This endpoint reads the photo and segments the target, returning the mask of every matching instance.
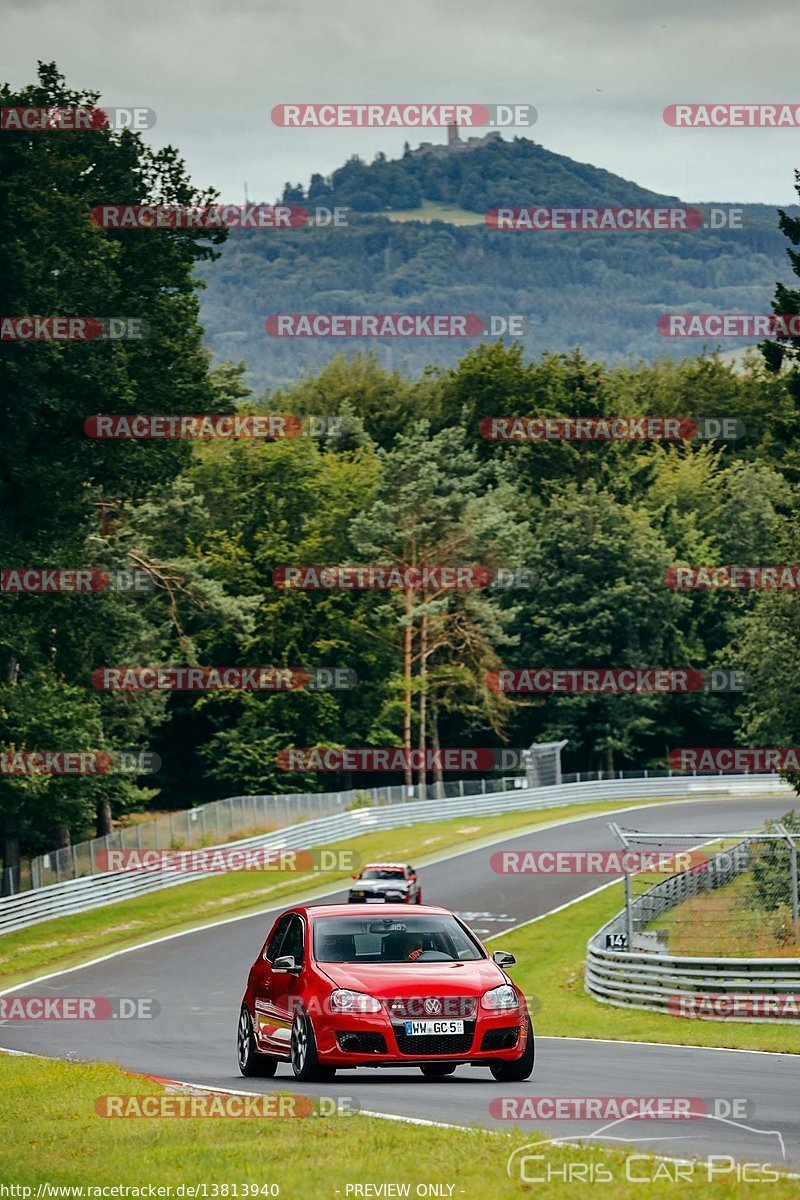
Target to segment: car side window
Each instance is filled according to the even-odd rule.
[[[280,919],[264,951],[263,956],[266,961],[273,962],[281,952],[283,941],[293,914],[284,914]]]
[[[296,914],[292,914],[285,937],[280,947],[280,955],[293,955],[296,965],[302,965],[304,958],[304,929],[302,919]]]

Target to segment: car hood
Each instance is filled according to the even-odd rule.
[[[507,977],[490,958],[468,962],[447,962],[384,964],[317,963],[319,969],[338,987],[364,992],[379,998],[404,998],[425,995],[456,996],[481,995],[486,991],[507,982]]]

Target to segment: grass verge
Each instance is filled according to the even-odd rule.
[[[747,871],[724,886],[691,897],[660,915],[647,928],[665,931],[670,954],[731,957],[797,958],[800,949],[792,939],[791,907],[782,903],[773,911],[767,911],[750,902],[754,890],[752,872]]]
[[[584,991],[584,965],[587,939],[624,906],[623,883],[618,883],[555,914],[501,935],[503,949],[514,953],[520,965],[514,970],[514,979],[526,994],[536,997],[534,1023],[537,1035],[652,1042],[800,1053],[800,1028],[786,1023],[749,1024],[680,1017],[598,1003]]]
[[[0,987],[9,987],[38,975],[73,966],[96,956],[132,946],[151,938],[187,929],[235,915],[255,913],[312,892],[329,890],[350,877],[346,871],[275,873],[242,871],[220,874],[75,915],[49,921],[0,937]],[[384,858],[406,860],[423,867],[427,858],[435,857],[451,849],[478,848],[483,840],[573,817],[585,817],[648,802],[634,799],[626,803],[599,802],[535,811],[506,813],[491,817],[460,817],[377,832],[332,846],[357,852],[363,861]],[[424,899],[426,879],[421,877]]]
[[[53,1194],[43,1186],[96,1188],[126,1186],[141,1189],[129,1194],[147,1196],[148,1185],[172,1189],[171,1194],[204,1198],[274,1195],[265,1188],[275,1184],[282,1200],[312,1200],[360,1195],[435,1195],[477,1200],[536,1195],[546,1198],[585,1195],[586,1182],[563,1183],[565,1164],[602,1162],[614,1181],[614,1200],[650,1200],[668,1190],[654,1191],[653,1182],[667,1184],[675,1165],[637,1158],[634,1175],[649,1182],[629,1182],[626,1178],[626,1153],[623,1147],[582,1150],[548,1146],[542,1150],[547,1162],[529,1165],[541,1177],[548,1169],[556,1174],[550,1183],[524,1183],[506,1176],[508,1154],[535,1139],[534,1134],[458,1130],[419,1126],[361,1116],[295,1119],[151,1117],[112,1119],[97,1115],[94,1104],[101,1096],[156,1095],[164,1090],[148,1079],[129,1075],[114,1067],[0,1055],[0,1118],[4,1131],[0,1152],[0,1180],[31,1191],[11,1193],[25,1199]],[[706,1169],[697,1163],[695,1178],[681,1185],[682,1193],[725,1200],[743,1195],[734,1177],[708,1183]],[[797,1196],[796,1180],[773,1182],[768,1194],[781,1200]],[[407,1185],[408,1191],[351,1191],[354,1185]],[[345,1079],[328,1089],[330,1095],[346,1095]],[[443,1187],[439,1192],[418,1192],[419,1185]]]
[[[483,214],[466,210],[457,206],[435,201],[425,200],[420,207],[415,209],[386,211],[378,214],[396,222],[410,222],[414,221],[428,223],[434,220],[439,220],[450,224],[463,226],[484,224],[485,219]]]

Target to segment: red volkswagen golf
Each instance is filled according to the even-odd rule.
[[[249,974],[238,1026],[238,1062],[243,1075],[272,1076],[281,1061],[289,1062],[300,1080],[330,1080],[338,1068],[415,1066],[429,1079],[450,1075],[460,1063],[488,1067],[499,1082],[528,1079],[534,1066],[534,1037],[525,998],[503,969],[514,965],[514,956],[497,950],[491,956],[459,917],[440,907],[390,904],[380,907],[350,904],[294,907],[279,916]]]

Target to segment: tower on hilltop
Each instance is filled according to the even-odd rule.
[[[459,134],[457,123],[452,123],[447,126],[447,142],[448,148],[452,148],[458,145],[462,144]]]

